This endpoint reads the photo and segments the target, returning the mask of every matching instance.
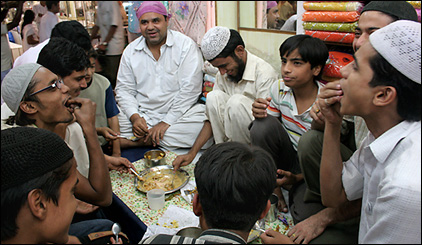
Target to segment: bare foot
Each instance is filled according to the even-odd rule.
[[[322,234],[326,227],[326,225],[322,224],[321,219],[322,221],[321,217],[325,214],[323,213],[325,212],[321,211],[319,213],[315,214],[304,220],[295,225],[288,233],[287,235],[294,243],[298,244],[302,243],[303,244],[307,244],[312,240]]]
[[[274,190],[274,193],[278,196],[279,200],[277,206],[277,207],[280,212],[287,213],[288,211],[288,207],[285,200],[280,187],[276,187]]]

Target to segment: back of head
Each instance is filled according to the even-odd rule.
[[[17,215],[22,207],[26,202],[28,193],[34,189],[40,189],[47,200],[52,200],[57,206],[59,195],[59,190],[61,185],[70,175],[69,171],[72,165],[73,152],[62,139],[56,134],[50,131],[44,129],[28,127],[18,127],[2,130],[1,135],[1,242],[12,238],[17,234],[18,228],[16,222]]]
[[[279,49],[280,57],[287,56],[295,50],[297,49],[300,55],[304,62],[309,62],[311,65],[311,69],[318,66],[324,67],[329,56],[329,52],[327,47],[323,41],[317,38],[312,37],[308,35],[299,34],[299,35],[292,36],[285,40],[281,45]],[[315,79],[321,79],[323,69],[321,71]]]
[[[207,224],[211,228],[237,230],[249,232],[265,208],[268,200],[276,185],[276,167],[270,155],[261,148],[236,142],[228,142],[214,145],[205,151],[195,166],[195,179],[197,186],[199,198]]]
[[[399,20],[407,20],[418,21],[417,13],[416,12],[413,6],[409,3],[405,1],[372,1],[365,5],[361,12],[361,14],[367,11],[378,11],[388,15],[392,17],[394,21]]]
[[[217,26],[210,29],[204,36],[201,42],[201,50],[206,60],[211,61],[217,58],[225,58],[230,55],[234,55],[234,51],[238,45],[245,47],[243,40],[240,35],[236,30],[230,29],[226,27]]]
[[[369,36],[369,41],[372,46],[378,53],[369,59],[369,63],[374,73],[373,78],[368,85],[373,87],[380,86],[391,86],[396,89],[398,98],[397,105],[397,112],[404,120],[413,121],[421,121],[421,23],[407,20],[398,20],[376,31]]]
[[[81,47],[86,51],[88,51],[93,48],[92,47],[90,36],[88,32],[83,25],[79,22],[75,20],[70,20],[72,21],[63,21],[56,24],[52,30],[51,34],[51,38],[56,37],[61,37],[66,39],[74,43],[75,43]]]
[[[57,5],[55,6],[59,5],[60,1],[45,1],[46,3],[47,9],[50,10],[51,10],[53,5]]]
[[[69,41],[64,38],[58,37],[49,38],[50,40],[47,45],[43,47],[38,57],[37,63],[45,67],[57,75],[63,78],[69,76],[75,71],[80,71],[84,70],[90,66],[90,62],[86,53],[81,47],[76,44]]]

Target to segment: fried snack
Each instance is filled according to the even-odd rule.
[[[184,176],[177,172],[173,175],[172,170],[162,170],[164,171],[157,172],[153,172],[149,173],[144,176],[143,177],[144,181],[142,181],[138,182],[138,188],[145,192],[146,192],[153,189],[161,189],[165,191],[169,191],[174,189],[177,188],[182,185],[185,180]],[[174,176],[174,180],[173,185],[171,184]]]

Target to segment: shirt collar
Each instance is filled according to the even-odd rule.
[[[217,229],[208,229],[204,231],[203,231],[198,239],[199,239],[221,243],[231,243],[246,244],[246,242],[242,237],[235,233],[227,230]]]
[[[392,128],[385,132],[371,143],[370,143],[369,147],[372,152],[374,156],[379,162],[383,163],[387,158],[394,148],[402,139],[406,137],[417,129],[421,127],[421,122],[415,122],[403,121]],[[370,133],[370,137],[374,138],[373,137],[372,133]]]
[[[256,73],[256,65],[257,61],[256,57],[245,49],[247,54],[247,59],[246,61],[244,73],[242,77],[242,80],[251,81],[255,81],[256,77],[255,75]]]
[[[149,49],[147,45],[146,40],[144,37],[138,39],[138,44],[136,44],[135,49],[135,50],[140,51],[144,50]],[[167,30],[167,32],[166,43],[162,45],[170,46],[169,47],[173,46],[175,42],[174,40],[174,36],[172,31],[171,30]]]

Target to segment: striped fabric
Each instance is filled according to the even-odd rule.
[[[277,118],[281,118],[282,123],[289,135],[291,141],[295,150],[297,150],[297,145],[300,138],[304,133],[308,131],[311,127],[312,118],[309,113],[312,106],[307,109],[306,111],[299,115],[298,115],[296,103],[292,89],[285,85],[282,79],[280,79],[271,86],[270,95],[272,99],[269,106],[267,110],[268,115],[271,115]],[[324,86],[324,84],[318,81],[318,95],[320,91],[320,88]]]
[[[221,244],[246,244],[245,240],[238,235],[232,232],[226,230],[214,229],[208,229],[201,233],[200,237],[196,239],[174,235],[159,234],[147,238],[141,241],[139,244]]]

